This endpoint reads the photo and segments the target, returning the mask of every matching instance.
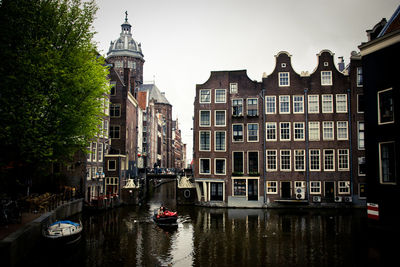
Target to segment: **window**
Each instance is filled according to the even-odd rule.
[[[206,127],[211,126],[211,120],[210,115],[211,111],[209,110],[200,110],[200,127]]]
[[[108,163],[108,171],[115,171],[116,169],[116,160],[109,160]]]
[[[224,89],[216,89],[215,92],[215,103],[226,103],[226,90]]]
[[[347,149],[338,149],[338,170],[349,170],[349,150]]]
[[[345,94],[337,94],[336,97],[336,112],[339,113],[347,113],[347,95]]]
[[[362,67],[357,67],[357,87],[362,87],[363,85],[363,78]]]
[[[87,161],[90,162],[92,158],[92,153],[91,149],[92,143],[90,142],[89,146],[86,148],[88,153],[87,154]]]
[[[276,141],[277,139],[276,130],[276,126],[277,126],[276,122],[267,122],[266,125],[266,140],[269,141]]]
[[[249,150],[248,155],[248,174],[254,174],[258,175],[259,172],[258,167],[258,152],[250,152]]]
[[[365,134],[364,126],[364,122],[358,122],[358,149],[361,150],[365,149],[365,141],[364,132]]]
[[[280,141],[290,141],[290,122],[280,122]]]
[[[319,171],[320,169],[320,150],[316,149],[311,149],[310,148],[309,153],[310,171]]]
[[[115,81],[111,81],[110,84],[110,88],[111,86],[110,91],[110,96],[115,96],[116,94],[116,83]]]
[[[338,121],[337,124],[337,139],[340,140],[347,140],[348,138],[348,122],[346,121]]]
[[[295,171],[304,171],[305,169],[305,150],[294,150],[295,156]]]
[[[211,183],[210,184],[210,200],[213,201],[223,201],[223,183],[213,182]]]
[[[304,122],[295,122],[293,123],[294,133],[294,139],[295,141],[304,140]]]
[[[200,92],[200,103],[211,103],[211,90],[207,89],[201,89]]]
[[[246,196],[246,180],[244,179],[233,179],[233,195],[236,196]]]
[[[320,139],[320,131],[319,126],[320,126],[318,121],[312,121],[314,122],[309,122],[309,140],[312,141],[319,141]]]
[[[266,182],[267,184],[267,193],[272,194],[277,194],[278,190],[277,192],[277,182],[275,181],[268,181]]]
[[[226,132],[224,131],[216,131],[215,134],[215,151],[225,151],[226,147],[225,143],[226,137]]]
[[[279,104],[280,114],[289,114],[290,112],[290,96],[286,95],[282,95],[284,96],[279,96]]]
[[[232,115],[236,117],[244,115],[243,114],[243,100],[241,99],[233,99],[232,102]]]
[[[233,135],[233,142],[239,142],[243,141],[243,125],[241,124],[234,124],[232,125]]]
[[[103,143],[98,143],[98,161],[101,162],[103,161]]]
[[[98,143],[94,142],[92,144],[92,161],[95,162],[97,161],[97,144]]]
[[[310,194],[321,194],[321,182],[319,181],[311,181],[310,184]]]
[[[112,125],[110,125],[110,135],[109,133],[110,138],[117,139],[121,138],[120,137],[120,126]]]
[[[247,141],[250,142],[257,142],[258,140],[258,124],[248,124],[247,127]]]
[[[304,113],[304,96],[300,95],[294,95],[293,98],[293,113]]]
[[[226,112],[225,110],[219,111],[220,110],[216,110],[215,113],[215,126],[226,126],[226,117],[225,119]]]
[[[280,150],[280,170],[283,171],[290,171],[291,169],[291,150]]]
[[[248,98],[247,101],[247,115],[250,116],[257,116],[258,114],[258,99],[256,98]]]
[[[362,94],[357,94],[357,112],[360,113],[364,113],[365,109],[364,102],[364,95]]]
[[[323,124],[323,140],[334,140],[334,122],[332,121],[325,121],[321,124]]]
[[[319,113],[319,96],[317,95],[308,95],[308,113]]]
[[[366,185],[365,183],[359,183],[359,198],[361,199],[365,199],[367,198]]]
[[[208,158],[200,158],[200,168],[199,173],[202,174],[209,174],[211,173],[210,168],[210,159]]]
[[[199,134],[200,141],[199,150],[202,151],[210,151],[210,131],[200,131]]]
[[[332,85],[332,71],[321,71],[321,85],[325,86],[328,85]]]
[[[121,105],[119,104],[110,104],[109,111],[110,109],[110,117],[119,117],[121,116],[120,111]]]
[[[86,167],[86,176],[87,180],[90,180],[91,176],[91,168],[90,167]]]
[[[225,173],[225,167],[226,159],[215,159],[215,174],[218,175],[224,175]]]
[[[279,72],[279,86],[282,87],[290,86],[290,79],[289,72]]]
[[[232,94],[236,94],[238,91],[238,84],[236,83],[230,83],[230,93]]]
[[[394,109],[393,96],[393,92],[392,88],[381,91],[379,92],[378,93],[378,123],[380,124],[393,123],[394,121]]]
[[[395,184],[396,182],[396,165],[395,142],[387,142],[383,143],[379,143],[379,154],[380,182],[382,183],[386,183]]]
[[[339,190],[339,194],[346,194],[350,193],[350,182],[348,181],[339,181],[338,184]]]
[[[243,174],[244,170],[243,169],[244,160],[243,159],[243,152],[233,152],[233,171],[232,175],[236,175],[241,174],[239,175]]]
[[[335,170],[335,166],[334,162],[335,162],[334,150],[332,149],[325,149],[324,152],[324,170],[327,171],[333,171]]]
[[[266,114],[275,114],[276,112],[276,97],[274,96],[267,96],[265,97],[266,99]]]
[[[366,174],[366,162],[365,157],[359,157],[358,160],[358,175],[361,176],[365,176]]]
[[[266,165],[267,171],[276,171],[277,169],[277,161],[276,157],[277,155],[277,151],[275,150],[266,150],[266,156],[267,160]]]
[[[321,96],[322,100],[322,113],[333,113],[333,95],[323,95]]]

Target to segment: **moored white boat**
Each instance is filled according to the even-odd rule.
[[[71,244],[77,242],[81,237],[81,233],[83,228],[81,222],[79,223],[72,222],[72,221],[65,220],[63,221],[56,221],[56,222],[49,225],[43,232],[44,237],[48,240],[65,244]]]

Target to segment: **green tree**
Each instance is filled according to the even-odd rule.
[[[34,173],[41,170],[52,162],[63,162],[80,149],[83,150],[99,130],[106,95],[109,89],[107,78],[108,72],[103,58],[98,55],[93,38],[94,33],[92,25],[97,9],[95,1],[83,2],[79,0],[2,0],[0,4],[0,144],[1,152],[0,171],[3,178],[11,173],[15,176],[15,169],[22,169]]]

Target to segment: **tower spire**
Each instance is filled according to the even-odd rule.
[[[129,12],[125,11],[125,16],[126,14],[125,18],[125,22],[128,22],[128,13]]]

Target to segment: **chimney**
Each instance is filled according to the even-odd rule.
[[[341,73],[345,68],[345,64],[344,61],[343,56],[339,57],[338,56],[339,61],[338,64],[338,68]]]
[[[130,69],[128,68],[124,68],[124,82],[127,92],[131,91],[130,90],[130,86],[131,85],[130,78]]]

